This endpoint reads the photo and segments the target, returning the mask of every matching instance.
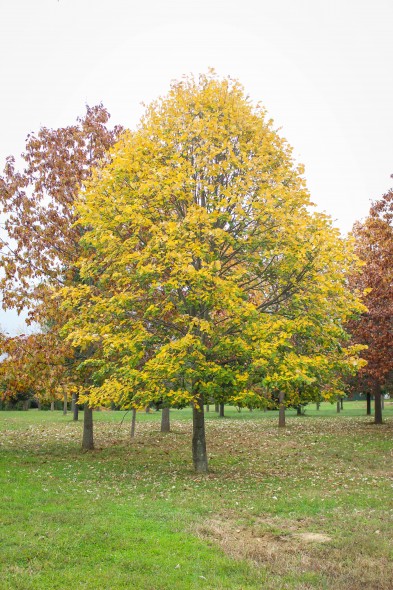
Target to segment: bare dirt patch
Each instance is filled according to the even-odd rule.
[[[236,559],[246,559],[253,563],[255,567],[265,567],[273,576],[300,575],[318,573],[325,579],[329,590],[391,590],[393,586],[392,569],[388,562],[372,555],[365,556],[357,552],[347,555],[343,554],[341,545],[334,537],[321,532],[305,531],[303,527],[312,526],[312,522],[306,519],[301,522],[276,518],[258,519],[253,523],[239,524],[234,515],[225,514],[205,522],[197,531],[197,535],[207,541],[218,545],[228,555]],[[307,588],[315,586],[302,585],[298,588]]]
[[[217,518],[205,522],[198,530],[198,536],[216,543],[229,555],[238,559],[249,559],[257,563],[280,563],[283,568],[288,571],[300,563],[309,563],[310,557],[304,549],[304,545],[326,543],[332,540],[328,535],[321,533],[298,531],[295,523],[289,523],[286,527],[274,532],[268,530],[274,524],[272,519],[263,523],[258,522],[253,525],[240,525],[233,520],[226,518]]]

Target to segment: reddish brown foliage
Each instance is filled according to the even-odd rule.
[[[116,127],[112,130],[107,127],[110,113],[101,105],[87,108],[85,116],[74,125],[58,129],[41,128],[37,134],[27,136],[26,150],[21,156],[25,166],[21,172],[16,169],[14,156],[7,158],[4,174],[0,178],[0,209],[5,219],[6,238],[1,238],[0,265],[3,271],[0,283],[4,308],[29,309],[29,321],[39,323],[43,329],[41,334],[3,339],[1,352],[8,355],[1,367],[8,395],[23,387],[46,388],[47,392],[69,380],[68,366],[72,364],[75,353],[62,339],[59,332],[65,318],[52,297],[51,286],[74,281],[77,277],[73,263],[79,256],[79,240],[83,228],[73,226],[76,220],[74,202],[85,181],[91,174],[92,169],[108,158],[108,150],[118,138],[123,128]]]
[[[78,255],[79,241],[81,229],[73,226],[75,220],[74,201],[85,180],[90,176],[92,168],[101,162],[121,132],[121,128],[108,129],[109,112],[101,105],[87,108],[86,115],[74,125],[54,130],[43,127],[37,134],[27,136],[26,151],[21,155],[25,166],[22,172],[16,170],[14,157],[8,157],[3,175],[0,179],[0,207],[6,218],[5,227],[8,237],[2,240],[0,263],[5,273],[0,284],[2,290],[4,307],[16,307],[19,311],[35,299],[37,281],[56,282],[71,279],[73,262]]]
[[[393,217],[393,191],[390,191],[371,207],[369,216],[363,224],[357,223],[354,228],[354,235],[356,239],[358,256],[365,262],[362,274],[353,279],[355,286],[366,293],[364,301],[368,309],[367,313],[363,314],[359,322],[352,324],[351,330],[355,340],[368,346],[368,350],[363,353],[369,364],[361,370],[360,377],[368,389],[373,390],[376,384],[383,387],[387,385],[393,370]]]

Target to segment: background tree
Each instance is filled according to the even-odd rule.
[[[41,128],[37,134],[30,134],[27,138],[25,151],[21,157],[23,170],[17,171],[14,157],[8,157],[3,175],[0,179],[0,203],[6,237],[1,238],[0,264],[3,274],[0,284],[4,308],[29,309],[28,321],[49,326],[55,340],[59,340],[59,328],[64,318],[51,316],[53,288],[78,281],[78,274],[75,264],[80,252],[79,242],[84,227],[74,225],[77,218],[74,204],[76,196],[90,176],[93,168],[107,159],[107,153],[121,132],[121,127],[108,128],[109,114],[101,104],[93,107],[87,107],[85,116],[78,119],[75,125],[57,129]],[[91,422],[91,409],[86,405],[85,417]],[[53,351],[49,347],[47,353],[50,360]]]
[[[52,332],[46,333],[37,333],[12,337],[3,337],[0,346],[0,350],[4,357],[0,365],[0,372],[4,393],[4,398],[12,399],[22,393],[26,396],[29,391],[29,400],[35,398],[40,404],[50,403],[53,409],[54,401],[67,399],[70,390],[70,384],[65,369],[65,360],[64,355],[69,347],[64,343],[60,347]]]
[[[368,363],[359,374],[363,390],[374,394],[375,404],[375,423],[382,424],[381,390],[388,385],[389,377],[393,370],[393,213],[393,190],[372,205],[369,215],[364,223],[356,223],[352,231],[356,241],[356,251],[358,255],[364,262],[362,273],[352,277],[352,282],[358,289],[364,293],[364,301],[368,311],[361,315],[360,321],[351,323],[350,327],[354,341],[369,346],[363,354]]]
[[[212,73],[173,84],[168,96],[150,105],[137,131],[126,133],[113,150],[111,162],[93,176],[79,202],[80,225],[89,229],[83,236],[84,252],[79,264],[82,283],[63,289],[64,308],[72,312],[68,325],[69,339],[75,347],[95,346],[101,351],[95,361],[95,383],[88,392],[92,403],[101,404],[131,394],[131,403],[143,405],[164,397],[170,404],[193,403],[193,459],[196,472],[208,471],[204,421],[204,399],[257,405],[263,395],[261,385],[280,347],[291,347],[290,341],[310,323],[321,321],[320,332],[325,329],[322,318],[328,306],[333,310],[329,317],[341,338],[343,322],[360,306],[345,286],[345,273],[354,262],[350,249],[339,237],[326,216],[313,213],[300,168],[294,165],[288,145],[274,130],[261,106],[253,107],[238,83],[230,79],[220,80]],[[298,366],[287,351],[285,358],[292,382]]]

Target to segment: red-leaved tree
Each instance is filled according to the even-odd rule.
[[[40,338],[40,342],[52,342],[45,351],[48,365],[53,364],[59,370],[60,329],[65,320],[64,313],[60,314],[52,299],[53,288],[73,283],[78,280],[78,273],[74,264],[80,254],[79,241],[84,228],[74,225],[76,218],[74,201],[94,168],[107,160],[109,148],[114,144],[122,131],[121,127],[108,128],[110,114],[101,104],[86,109],[84,117],[78,118],[76,124],[58,129],[41,128],[37,134],[30,134],[27,138],[25,151],[21,156],[22,163],[21,170],[17,169],[14,156],[7,157],[3,174],[0,178],[0,212],[4,220],[3,233],[1,239],[0,265],[2,272],[0,283],[4,308],[29,309],[28,321],[45,326],[46,338]],[[84,448],[93,448],[91,408],[86,407],[85,415]],[[75,352],[70,348],[68,352],[63,349],[61,355],[70,363]]]
[[[369,215],[363,223],[356,223],[353,232],[356,242],[356,249],[359,256],[365,263],[361,274],[353,278],[354,285],[364,293],[364,302],[368,309],[367,313],[363,314],[358,322],[352,324],[350,328],[354,339],[357,343],[366,344],[368,348],[363,354],[368,364],[359,372],[359,380],[369,393],[373,393],[375,397],[375,424],[382,424],[382,413],[381,394],[384,389],[388,387],[393,371],[393,214],[393,189],[372,205]]]

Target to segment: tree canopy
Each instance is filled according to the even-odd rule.
[[[302,168],[294,164],[288,144],[279,136],[261,105],[253,106],[236,80],[220,80],[212,73],[174,83],[168,95],[151,104],[136,131],[125,132],[112,150],[110,163],[96,171],[80,196],[78,207],[79,226],[87,229],[82,238],[83,253],[79,261],[80,282],[63,289],[64,308],[72,312],[67,328],[69,342],[80,348],[94,347],[98,354],[86,360],[94,379],[87,396],[92,405],[113,401],[139,406],[162,396],[174,404],[190,402],[194,405],[193,459],[196,470],[207,471],[203,415],[204,399],[263,402],[267,390],[293,389],[326,380],[339,363],[349,371],[357,369],[357,350],[343,347],[346,337],[344,322],[364,308],[347,287],[346,275],[357,264],[349,243],[342,240],[326,215],[314,213],[305,185]]]

